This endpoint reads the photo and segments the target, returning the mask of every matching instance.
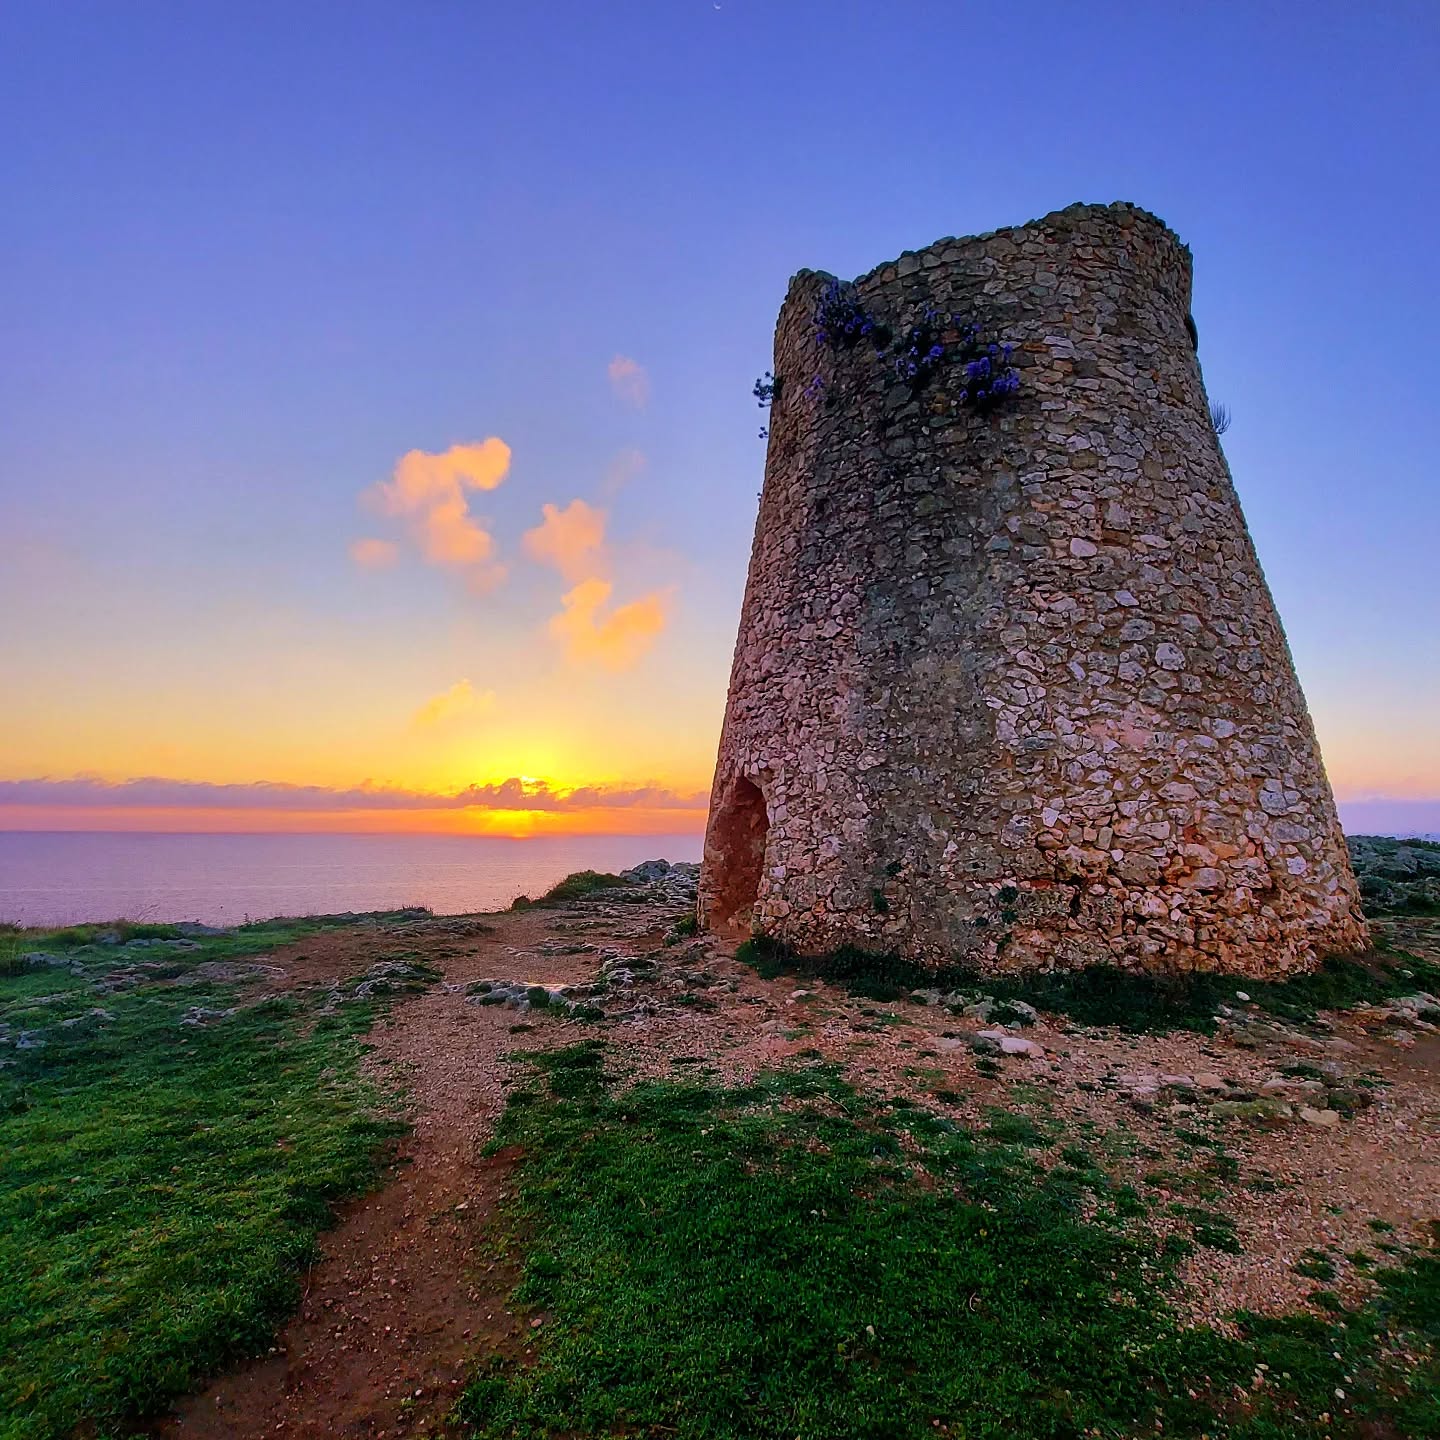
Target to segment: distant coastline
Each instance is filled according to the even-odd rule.
[[[0,924],[65,925],[125,919],[170,923],[188,921],[230,925],[282,915],[313,915],[381,910],[418,904],[450,915],[504,907],[520,894],[537,894],[576,870],[618,871],[657,857],[675,862],[699,860],[702,838],[696,833],[512,839],[439,835],[188,833],[0,830]],[[1352,832],[1351,847],[1363,885],[1375,845],[1358,846]],[[1384,867],[1377,879],[1395,883],[1395,860],[1377,860]],[[1440,842],[1440,829],[1416,837]],[[1363,835],[1376,838],[1395,833],[1371,829]]]
[[[1343,829],[1347,835],[1378,835],[1405,838],[1440,839],[1440,799],[1410,800],[1384,798],[1380,799],[1339,801],[1337,805]]]

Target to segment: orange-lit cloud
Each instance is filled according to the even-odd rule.
[[[644,409],[650,397],[650,384],[647,369],[632,358],[617,353],[607,365],[607,372],[613,391],[622,402],[636,409]]]
[[[412,724],[419,728],[431,728],[465,715],[481,715],[493,709],[496,698],[494,690],[477,692],[468,679],[463,679],[426,701],[412,716]]]
[[[274,833],[399,834],[488,836],[519,839],[548,836],[694,836],[696,851],[707,813],[703,805],[692,809],[664,808],[596,809],[570,812],[459,809],[279,811],[214,808],[161,809],[0,807],[0,817],[7,831],[268,834]]]
[[[359,568],[374,570],[387,568],[393,565],[398,557],[398,546],[392,542],[376,538],[362,538],[352,542],[348,549],[352,560]]]
[[[666,624],[671,591],[655,591],[628,603],[610,606],[613,587],[606,577],[612,564],[606,541],[607,512],[577,498],[563,508],[545,503],[542,524],[524,533],[524,547],[533,560],[553,566],[573,587],[561,599],[562,610],[550,619],[548,629],[571,661],[618,671],[632,667],[649,649]]]
[[[152,809],[206,809],[317,812],[379,810],[439,810],[468,809],[567,813],[595,809],[686,810],[705,807],[708,798],[704,792],[682,792],[656,784],[558,787],[545,780],[513,776],[502,781],[468,785],[458,790],[433,792],[367,782],[344,788],[276,782],[220,783],[148,777],[112,782],[85,776],[64,780],[46,778],[0,781],[0,807],[23,806]]]
[[[441,792],[367,783],[349,788],[267,782],[219,783],[146,778],[115,782],[84,776],[69,780],[38,779],[0,782],[0,830],[144,832],[458,834],[522,837],[541,835],[699,835],[704,825],[708,795],[658,784],[557,787],[543,780],[514,778]]]
[[[612,670],[623,670],[635,664],[650,648],[666,624],[669,592],[655,592],[605,612],[613,587],[606,581],[591,577],[582,581],[562,597],[563,610],[549,621],[550,633],[563,643],[568,658],[579,663],[595,663]]]
[[[467,490],[491,491],[501,484],[508,472],[511,455],[510,447],[494,436],[481,442],[455,445],[443,452],[408,451],[397,463],[391,480],[372,485],[363,498],[376,512],[402,520],[423,557],[431,564],[462,571],[470,588],[482,594],[502,581],[505,573],[495,558],[495,539],[469,510]]]
[[[538,562],[553,565],[567,580],[576,581],[589,574],[593,574],[603,561],[607,513],[577,498],[563,509],[548,503],[542,506],[543,524],[525,532],[523,541],[526,552]]]

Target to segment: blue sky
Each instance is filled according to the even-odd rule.
[[[1235,412],[1225,445],[1341,794],[1409,797],[1440,802],[1440,611],[1433,575],[1440,524],[1434,241],[1440,216],[1440,8],[1432,4],[943,4],[680,0],[628,3],[77,4],[20,0],[0,12],[0,263],[0,668],[9,695],[0,724],[0,780],[66,775],[453,787],[534,772],[560,784],[643,782],[703,788],[713,756],[764,456],[750,384],[763,369],[787,277],[803,265],[853,275],[909,247],[1028,219],[1075,201],[1133,200],[1163,216],[1193,248],[1202,363],[1210,392]],[[436,453],[494,435],[511,448],[505,482],[472,500],[509,571],[505,584],[479,595],[378,524],[359,499],[413,449]],[[653,601],[664,623],[619,664],[568,651],[550,624],[571,573],[527,560],[523,532],[578,497],[605,513],[604,609]],[[438,731],[412,718],[462,681],[486,700]],[[370,534],[400,546],[394,569],[357,568],[347,547]],[[606,377],[617,355],[642,367],[644,402]]]

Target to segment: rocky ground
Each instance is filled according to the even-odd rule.
[[[210,959],[193,948],[226,942],[208,933],[150,938],[101,933],[78,949],[21,954],[17,966],[71,990],[29,996],[23,1024],[0,1017],[0,1045],[17,1052],[68,1043],[77,1026],[103,1032],[125,992],[149,986],[199,987],[176,1010],[179,1026],[222,1027],[239,1010],[276,995],[305,995],[320,1016],[379,995],[400,996],[370,1034],[370,1072],[408,1105],[412,1126],[381,1189],[346,1209],[308,1277],[301,1306],[269,1355],[222,1378],[156,1428],[165,1436],[391,1436],[435,1433],[477,1361],[493,1355],[523,1360],[536,1330],[509,1307],[519,1258],[505,1243],[501,1212],[514,1157],[483,1153],[510,1090],[526,1078],[509,1054],[600,1037],[629,1079],[697,1076],[732,1085],[789,1062],[831,1061],[855,1087],[884,1099],[916,1102],[966,1126],[1033,1125],[1058,1147],[1073,1137],[1146,1198],[1148,1223],[1211,1236],[1184,1264],[1184,1304],[1195,1320],[1226,1326],[1236,1308],[1278,1313],[1312,1305],[1317,1281],[1348,1304],[1368,1293],[1372,1268],[1428,1239],[1440,1213],[1440,999],[1422,987],[1341,1012],[1282,1016],[1237,987],[1216,1004],[1213,1027],[1132,1033],[1110,1025],[1086,1025],[983,987],[919,989],[882,1002],[814,978],[764,977],[726,946],[692,932],[694,869],[654,863],[567,903],[464,918],[401,912],[316,930],[271,952]],[[1411,911],[1374,920],[1380,944],[1440,964],[1440,919]],[[213,987],[224,986],[225,1003],[203,1003]]]
[[[1368,911],[1382,914],[1391,912],[1440,914],[1440,843],[1424,840],[1359,835],[1346,837],[1352,862]]]
[[[1182,1211],[1198,1168],[1222,1160],[1210,1202],[1235,1243],[1195,1252],[1186,1301],[1196,1318],[1219,1323],[1236,1307],[1278,1311],[1306,1305],[1317,1275],[1344,1297],[1364,1292],[1368,1268],[1400,1245],[1423,1242],[1440,1213],[1440,1005],[1427,994],[1294,1024],[1260,1012],[1238,988],[1213,1032],[1134,1033],[1081,1025],[982,994],[919,993],[889,1004],[858,998],[831,983],[762,978],[722,946],[684,933],[694,870],[653,866],[624,889],[603,890],[559,908],[537,907],[499,916],[407,919],[331,931],[256,963],[262,987],[339,986],[403,944],[408,961],[441,977],[374,1031],[373,1071],[409,1093],[414,1125],[387,1186],[351,1208],[325,1242],[299,1312],[269,1356],[220,1380],[160,1428],[165,1436],[398,1436],[437,1427],[477,1356],[523,1356],[534,1331],[506,1308],[516,1271],[497,1243],[496,1210],[505,1195],[509,1158],[481,1153],[518,1071],[505,1054],[603,1036],[632,1078],[700,1073],[733,1083],[800,1055],[834,1060],[857,1087],[885,1096],[907,1096],[962,1122],[1008,1112],[1097,1143],[1112,1171],[1158,1199],[1156,1224]],[[1382,937],[1420,957],[1440,962],[1440,922],[1412,917],[1377,922]]]

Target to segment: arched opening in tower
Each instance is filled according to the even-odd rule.
[[[714,931],[748,934],[764,866],[768,818],[763,792],[750,780],[740,777],[734,782],[711,828],[711,853],[705,857],[715,877],[708,923]]]

